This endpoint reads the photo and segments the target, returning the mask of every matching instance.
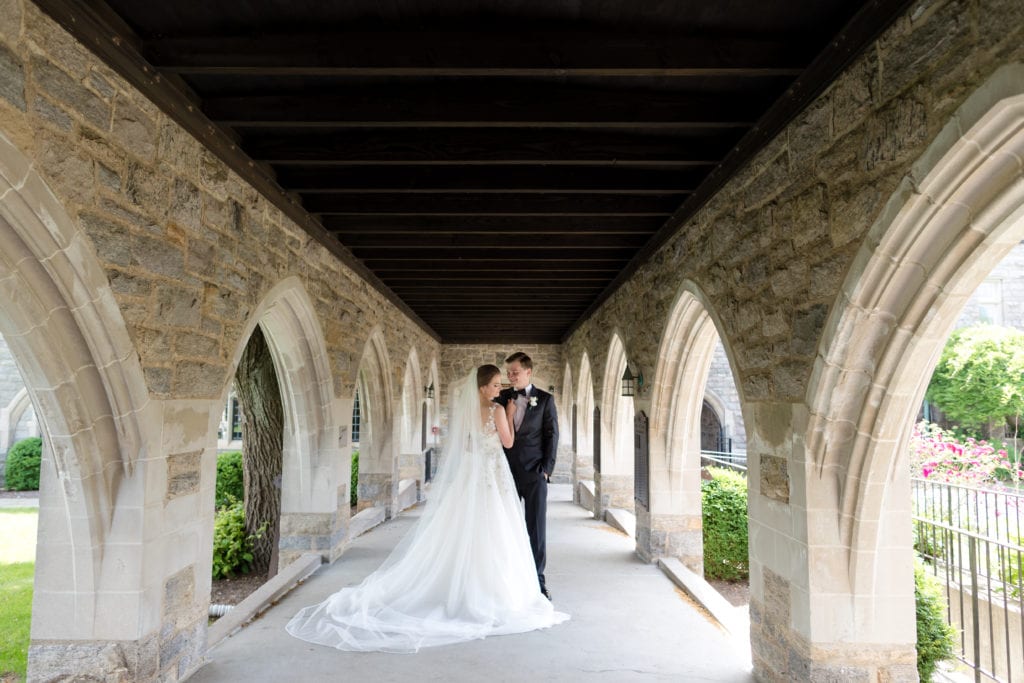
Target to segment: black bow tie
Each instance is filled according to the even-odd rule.
[[[526,396],[527,394],[528,393],[526,389],[513,389],[513,396],[516,396],[521,395]]]

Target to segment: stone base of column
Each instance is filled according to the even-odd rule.
[[[592,459],[588,458],[585,459],[575,455],[572,464],[572,476],[574,503],[580,504],[579,495],[579,482],[588,480],[593,482],[595,474]]]
[[[399,454],[399,480],[412,479],[422,482],[425,475],[424,457],[422,452],[412,452]]]
[[[343,552],[349,518],[348,501],[344,501],[345,507],[333,513],[290,513],[282,515],[280,528],[279,551],[279,567],[286,567],[307,552],[318,552],[328,563],[337,558]]]
[[[29,647],[27,681],[33,683],[56,681],[102,681],[106,683],[139,683],[180,681],[191,675],[201,665],[206,641],[207,616],[203,615],[200,621],[185,629],[176,629],[171,625],[165,626],[166,636],[153,635],[139,641],[32,641]]]
[[[600,517],[607,508],[620,508],[633,511],[634,507],[634,480],[632,475],[614,475],[602,473],[595,473],[595,483],[596,503],[595,516]]]
[[[662,557],[671,557],[679,559],[687,568],[703,577],[702,517],[698,515],[680,515],[652,514],[638,504],[636,511],[636,529],[637,553],[644,561],[653,562]]]
[[[775,683],[788,683],[792,681],[802,681],[826,683],[832,681],[907,683],[918,681],[915,644],[894,645],[837,643],[823,644],[811,644],[802,636],[772,619],[762,603],[752,599],[749,606],[751,629],[751,647],[754,677],[759,681]]]
[[[393,513],[392,505],[396,495],[392,474],[359,473],[358,496],[360,509],[371,506],[381,506],[386,508],[386,517],[390,519]]]

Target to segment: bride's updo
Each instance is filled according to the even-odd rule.
[[[495,375],[500,375],[501,371],[496,365],[486,364],[485,365],[479,366],[477,370],[477,387],[480,388],[490,383]]]

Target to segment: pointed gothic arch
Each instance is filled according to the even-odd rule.
[[[20,150],[0,132],[0,332],[7,341],[38,414],[44,445],[40,498],[40,524],[48,530],[39,537],[33,607],[32,642],[29,653],[30,675],[61,676],[49,662],[45,671],[33,671],[46,641],[64,641],[70,653],[80,643],[84,652],[95,649],[98,643],[119,643],[128,650],[159,628],[159,610],[147,608],[141,548],[145,545],[141,516],[115,515],[116,509],[143,501],[149,458],[158,458],[160,417],[150,399],[141,364],[106,276],[85,233],[68,214]],[[102,675],[102,662],[91,661],[92,671],[79,668],[65,673]]]
[[[596,504],[602,511],[610,507],[634,511],[633,430],[634,408],[633,398],[621,396],[621,380],[628,361],[625,346],[618,332],[614,332],[611,337],[605,367],[601,392],[601,466],[595,477]]]
[[[361,425],[359,460],[358,497],[360,507],[373,506],[385,507],[389,514],[397,489],[398,457],[394,432],[395,410],[392,366],[382,330],[378,327],[371,332],[366,342],[357,373],[357,385],[360,397]]]
[[[348,481],[342,462],[346,459],[338,442],[339,427],[342,423],[339,404],[333,393],[333,379],[323,331],[312,301],[298,277],[289,277],[276,284],[263,298],[248,319],[234,351],[231,369],[218,409],[226,400],[237,365],[256,326],[262,329],[272,356],[280,390],[284,417],[283,432],[281,498],[280,565],[284,566],[302,554],[295,547],[321,552],[327,559],[333,559],[340,551],[341,541],[338,526],[343,530],[348,518],[346,505],[335,523],[329,524],[323,513],[339,513],[339,494]],[[310,517],[317,517],[316,528],[310,528]],[[336,539],[328,546],[321,547],[327,538]]]
[[[909,473],[906,448],[912,423],[937,358],[965,302],[988,273],[1024,235],[1024,134],[1024,65],[1003,67],[963,104],[904,179],[861,247],[825,326],[808,393],[809,415],[799,460],[806,466],[792,470],[791,505],[816,521],[807,530],[808,567],[826,563],[833,571],[792,577],[802,591],[833,594],[829,621],[813,617],[806,628],[811,641],[880,642],[901,643],[912,652],[914,638]],[[833,547],[838,537],[844,553],[837,558]],[[835,624],[855,625],[837,634]]]

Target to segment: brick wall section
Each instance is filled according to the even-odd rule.
[[[314,304],[324,332],[338,394],[352,394],[356,367],[371,329],[381,326],[399,378],[412,345],[423,359],[432,357],[439,347],[431,336],[316,242],[29,2],[6,0],[0,38],[0,119],[3,132],[29,157],[70,214],[92,240],[138,350],[151,394],[156,398],[210,398],[219,396],[229,380],[233,355],[245,341],[241,337],[248,317],[268,290],[284,278],[298,275]]]
[[[736,357],[739,390],[747,400],[803,400],[822,328],[857,248],[901,179],[962,102],[1003,64],[1024,59],[1024,4],[997,0],[990,2],[941,2],[915,6],[862,55],[811,105],[745,167],[588,320],[569,339],[564,352],[575,370],[585,349],[590,353],[596,387],[601,385],[611,333],[618,330],[630,358],[645,368],[655,368],[658,348],[670,308],[684,279],[693,280],[704,290],[716,312]]]

